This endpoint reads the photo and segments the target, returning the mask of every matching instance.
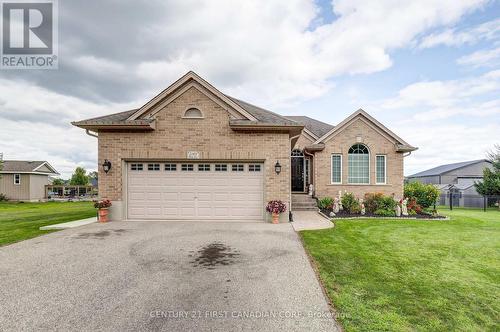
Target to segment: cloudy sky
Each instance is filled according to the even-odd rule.
[[[487,150],[500,141],[500,1],[472,0],[425,0],[409,1],[387,0],[341,0],[335,1],[291,0],[220,1],[169,0],[127,1],[123,0],[75,1],[59,1],[59,70],[0,70],[0,150],[6,159],[49,160],[66,178],[77,165],[91,170],[96,168],[97,148],[96,140],[86,135],[83,130],[71,126],[68,122],[142,106],[145,102],[189,70],[194,70],[224,92],[285,115],[305,115],[336,124],[360,107],[364,109],[419,149],[406,159],[405,175],[444,163],[482,158]]]

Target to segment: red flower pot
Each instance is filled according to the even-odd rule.
[[[279,213],[272,213],[272,223],[275,224],[279,224]]]
[[[97,221],[102,222],[108,222],[108,209],[106,208],[102,208],[98,210],[99,220]]]

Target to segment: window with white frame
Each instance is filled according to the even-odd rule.
[[[193,171],[194,169],[194,165],[192,164],[182,164],[181,166],[181,170],[184,171]]]
[[[177,169],[176,164],[170,164],[168,163],[164,165],[164,170],[167,171],[176,171]]]
[[[198,171],[210,171],[211,169],[211,165],[209,164],[198,164]]]
[[[361,144],[355,144],[349,149],[348,154],[348,183],[353,184],[369,184],[370,182],[369,170],[370,166],[369,155],[369,150],[365,145]]]
[[[14,184],[16,185],[20,185],[21,183],[21,175],[19,174],[14,174]]]
[[[218,172],[226,172],[227,170],[227,164],[215,164],[215,171]]]
[[[248,167],[248,171],[251,172],[260,172],[261,170],[261,165],[259,164],[250,164]]]
[[[232,167],[232,171],[235,172],[243,172],[244,170],[244,165],[242,164],[233,164]]]
[[[160,164],[158,163],[154,163],[156,164],[148,164],[148,171],[159,171],[160,169]]]
[[[332,154],[331,169],[332,173],[330,174],[332,175],[331,182],[333,184],[341,184],[342,182],[342,155],[340,154]]]
[[[142,171],[143,169],[143,164],[132,163],[131,166],[131,170],[134,171]]]
[[[376,183],[379,184],[385,184],[386,182],[386,156],[384,155],[377,155],[376,158]]]

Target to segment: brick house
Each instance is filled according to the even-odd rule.
[[[381,192],[401,197],[403,182],[403,157],[415,149],[364,111],[359,109],[335,127],[307,117],[285,117],[224,94],[193,72],[189,72],[140,108],[128,111],[72,123],[98,138],[98,161],[101,166],[108,160],[112,168],[104,175],[100,165],[99,188],[100,197],[110,199],[113,203],[111,218],[116,220],[155,219],[183,219],[266,220],[265,206],[268,200],[283,200],[293,213],[293,196],[306,194],[311,184],[316,197],[335,196],[341,191],[350,191],[361,197],[365,192]],[[281,220],[286,221],[289,214],[281,214]]]

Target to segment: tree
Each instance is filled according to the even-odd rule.
[[[487,153],[488,160],[492,162],[493,169],[485,168],[483,171],[483,181],[475,183],[475,187],[478,193],[482,195],[500,195],[500,144],[495,144],[493,151]]]
[[[70,183],[70,185],[80,185],[85,186],[83,185],[88,185],[89,180],[87,174],[86,175],[86,170],[82,167],[77,167],[71,178]]]
[[[55,178],[52,183],[52,185],[63,185],[65,184],[65,180],[59,178]]]
[[[96,184],[98,180],[98,172],[96,171],[92,171],[91,173],[90,171],[88,175],[89,181],[91,184],[93,183],[92,180],[95,180]]]

